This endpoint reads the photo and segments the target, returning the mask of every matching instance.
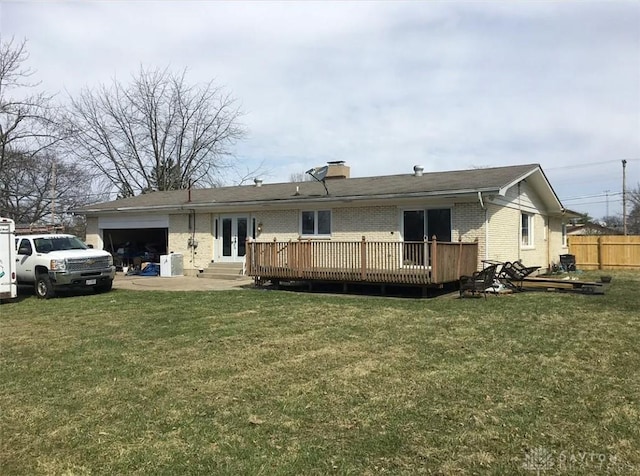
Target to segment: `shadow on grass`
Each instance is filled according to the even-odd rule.
[[[282,282],[278,285],[271,284],[263,286],[262,289],[273,290],[280,290],[301,293],[324,294],[334,294],[360,296],[409,298],[413,299],[426,298],[434,298],[452,295],[458,296],[458,283],[449,283],[441,287],[436,287],[385,285],[370,283],[315,282]]]
[[[73,287],[71,288],[66,288],[56,289],[54,297],[49,299],[64,298],[68,298],[72,297],[93,295],[98,294],[92,287]],[[34,285],[18,285],[18,296],[11,302],[20,302],[26,299],[36,296]]]

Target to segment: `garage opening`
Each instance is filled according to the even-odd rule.
[[[122,229],[102,229],[104,248],[113,254],[116,266],[132,266],[141,262],[159,263],[161,255],[167,254],[168,244],[168,228],[156,228]]]

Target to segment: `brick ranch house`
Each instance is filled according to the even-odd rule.
[[[402,254],[402,243],[436,239],[440,243],[476,242],[472,268],[481,269],[483,260],[516,261],[545,268],[559,261],[559,255],[567,253],[565,223],[573,216],[565,210],[539,164],[427,173],[417,166],[411,174],[350,178],[350,168],[342,162],[332,162],[327,165],[325,182],[311,181],[292,183],[263,184],[259,179],[252,185],[158,192],[87,206],[76,211],[87,218],[87,244],[113,251],[124,242],[153,243],[159,254],[178,253],[183,254],[185,274],[196,275],[213,262],[243,262],[247,253],[247,239],[256,243],[284,243],[278,253],[289,243],[304,241],[313,243],[354,242],[398,243]],[[398,264],[417,264],[400,256]]]

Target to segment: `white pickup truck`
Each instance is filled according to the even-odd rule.
[[[39,298],[46,299],[53,297],[57,289],[77,287],[91,287],[98,292],[106,292],[111,290],[115,272],[112,255],[106,251],[89,248],[78,238],[72,235],[62,234],[36,234],[30,235],[16,236],[17,253],[16,260],[16,270],[18,284],[34,284],[35,292]]]

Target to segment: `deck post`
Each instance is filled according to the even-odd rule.
[[[297,267],[296,275],[299,279],[303,277],[303,269],[306,269],[307,266],[305,260],[305,253],[304,251],[305,243],[300,235],[294,244],[296,251],[295,256],[296,254],[296,269]]]
[[[437,254],[437,239],[435,235],[433,235],[431,245],[431,277],[430,282],[432,283],[434,282],[439,283],[439,279],[437,271],[438,271]],[[435,276],[435,281],[434,279]]]
[[[361,280],[364,281],[366,280],[366,261],[367,257],[366,244],[366,237],[362,235],[361,246]]]
[[[290,239],[287,246],[288,250],[287,259],[288,257],[288,265],[293,275],[297,277],[301,277],[300,264],[300,248],[299,244],[301,243],[299,236],[297,243]]]
[[[428,268],[429,260],[429,245],[428,238],[425,234],[423,237],[422,263],[418,262],[415,264],[422,265]]]
[[[275,270],[277,263],[277,242],[276,237],[274,237],[272,246],[271,261],[271,265]]]
[[[462,255],[463,245],[461,237],[459,239],[458,253],[457,260],[458,260],[457,267],[457,275],[458,279],[461,275],[462,257]]]
[[[253,252],[252,245],[252,241],[250,237],[246,237],[245,251],[245,262],[244,266],[245,274],[250,274],[252,271],[252,256]]]

